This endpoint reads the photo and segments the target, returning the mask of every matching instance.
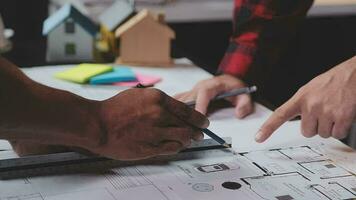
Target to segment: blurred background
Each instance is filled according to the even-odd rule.
[[[327,70],[331,67],[355,55],[356,51],[356,5],[350,1],[344,0],[316,0],[306,19],[301,25],[295,38],[290,43],[289,48],[271,76],[265,81],[271,91],[265,94],[266,103],[273,107],[280,105],[288,98],[301,86],[317,75]],[[232,18],[233,0],[135,0],[137,10],[145,8],[152,10],[165,12],[167,23],[176,31],[176,38],[173,42],[172,56],[176,58],[185,57],[191,60],[198,66],[214,74],[226,50],[232,31]],[[11,39],[12,45],[12,50],[2,55],[21,67],[27,67],[54,64],[46,62],[46,38],[42,36],[42,24],[49,14],[60,8],[65,2],[71,2],[83,13],[95,20],[100,13],[112,4],[116,0],[0,0],[0,11],[6,28],[14,29],[14,34]]]

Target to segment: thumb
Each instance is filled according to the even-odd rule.
[[[242,94],[244,95],[240,95],[234,98],[232,103],[233,103],[235,107],[235,111],[236,117],[241,119],[245,117],[250,114],[253,110],[253,105],[252,101],[251,96],[247,94]]]
[[[196,102],[195,109],[199,112],[205,115],[207,112],[210,100],[214,98],[215,96],[219,94],[220,91],[216,89],[214,90],[201,90],[198,92]]]

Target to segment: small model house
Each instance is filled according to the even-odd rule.
[[[99,16],[99,21],[103,27],[104,26],[108,31],[114,32],[119,26],[120,25],[134,13],[134,6],[133,1],[127,0],[116,0],[114,3]]]
[[[45,20],[43,27],[43,35],[47,35],[47,61],[56,62],[65,62],[72,61],[70,62],[83,61],[92,61],[94,52],[94,46],[98,31],[98,27],[88,18],[78,11],[75,7],[70,4],[66,4],[49,18]]]
[[[165,24],[163,15],[155,15],[146,10],[142,10],[137,14],[124,23],[116,30],[115,35],[119,40],[120,45],[119,50],[119,57],[116,62],[121,64],[125,64],[149,66],[168,66],[172,64],[170,53],[171,51],[171,40],[175,38],[175,34],[173,30]]]
[[[97,49],[100,53],[109,54],[111,55],[105,55],[115,57],[118,53],[118,45],[114,33],[117,28],[124,22],[133,15],[135,11],[134,4],[133,0],[116,0],[113,4],[100,15],[99,14],[98,20],[101,26],[100,29],[100,38],[97,44]]]
[[[0,16],[0,54],[1,52],[5,52],[9,50],[10,50],[11,46],[11,44],[9,40],[7,38],[5,33],[5,29],[2,19],[1,14]]]

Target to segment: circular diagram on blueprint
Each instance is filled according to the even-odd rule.
[[[200,192],[210,192],[214,190],[214,186],[207,183],[197,183],[192,186],[193,190]]]

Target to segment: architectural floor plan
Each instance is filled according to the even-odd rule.
[[[177,160],[166,162],[162,161],[154,164],[116,168],[106,171],[89,174],[89,173],[27,178],[23,179],[0,181],[0,200],[51,200],[64,199],[68,200],[87,199],[115,200],[130,199],[176,200],[185,199],[221,199],[260,200],[265,199],[288,200],[296,199],[305,200],[356,199],[356,177],[354,173],[356,165],[352,167],[353,171],[344,167],[328,157],[327,153],[321,144],[314,146],[299,146],[287,148],[235,153],[229,150],[210,150],[182,153],[177,156]]]

